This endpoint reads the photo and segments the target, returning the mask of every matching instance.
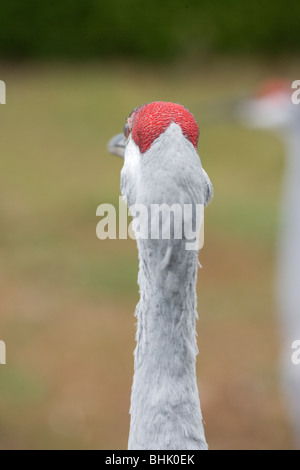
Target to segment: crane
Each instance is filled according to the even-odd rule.
[[[137,238],[139,258],[139,270],[138,279],[140,298],[135,314],[137,318],[136,345],[134,356],[134,375],[132,388],[130,412],[131,416],[128,449],[161,449],[168,450],[207,449],[199,398],[195,368],[197,349],[195,325],[197,314],[196,286],[198,263],[198,249],[186,250],[184,237],[177,239],[172,231],[170,239]],[[158,101],[141,106],[133,110],[126,122],[123,133],[111,138],[108,148],[111,153],[125,158],[121,174],[121,191],[129,206],[142,203],[150,211],[151,204],[182,205],[190,203],[194,209],[197,204],[206,205],[212,197],[213,189],[208,176],[202,167],[197,151],[199,128],[193,115],[184,107],[178,104]]]

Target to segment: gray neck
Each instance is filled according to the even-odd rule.
[[[277,289],[279,305],[284,320],[282,323],[282,330],[287,342],[289,351],[291,342],[299,330],[300,282],[300,192],[300,116],[298,123],[295,119],[294,125],[287,130],[285,136],[287,152],[286,159],[286,169],[283,184],[283,191],[281,205],[281,214],[279,239],[277,279],[278,285]]]
[[[198,253],[194,251],[186,251],[184,240],[138,240],[139,260],[139,274],[140,300],[136,310],[137,324],[135,359],[135,369],[131,400],[131,422],[128,449],[207,449],[204,433],[197,386],[195,367],[197,348],[195,333],[196,309],[196,286]]]
[[[282,228],[286,231],[290,232],[292,227],[295,231],[295,222],[299,219],[293,215],[299,213],[300,189],[299,179],[300,177],[300,121],[299,124],[289,128],[284,135],[284,139],[286,147],[286,160],[285,164],[286,168],[283,180],[283,188],[281,213],[282,219]]]
[[[300,166],[300,112],[299,115],[299,122],[296,122],[287,129],[284,135],[284,139],[286,144],[287,150],[287,172],[290,178],[291,178],[294,174],[295,178],[299,178]],[[295,175],[295,170],[297,171],[297,175]]]

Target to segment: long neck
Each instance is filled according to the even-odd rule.
[[[295,125],[290,127],[287,131],[285,135],[286,150],[287,154],[286,159],[286,172],[284,182],[284,198],[288,198],[288,200],[284,202],[290,204],[292,203],[294,207],[299,207],[300,193],[299,177],[300,173],[300,114],[299,116],[299,123],[295,123]],[[286,211],[286,206],[283,210]]]
[[[283,191],[281,205],[281,214],[278,257],[278,271],[277,275],[278,289],[278,296],[279,306],[282,313],[281,317],[284,321],[282,323],[282,329],[288,344],[287,351],[289,351],[291,343],[295,336],[295,331],[299,330],[300,284],[300,204],[300,116],[299,121],[294,123],[294,127],[290,128],[285,135],[286,143],[286,169],[283,184]]]
[[[135,357],[135,370],[131,400],[131,421],[129,441],[129,449],[207,449],[204,433],[197,386],[195,367],[197,348],[195,335],[196,305],[197,251],[185,251],[184,240],[138,240],[139,258],[139,272],[140,300],[136,310],[137,326]]]

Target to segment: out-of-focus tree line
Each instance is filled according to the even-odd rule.
[[[300,0],[105,0],[54,0],[49,2],[41,0],[7,0],[0,3],[0,58],[55,58],[132,57],[163,60],[186,56],[194,56],[213,53],[261,54],[273,56],[279,53],[292,53],[300,52]]]

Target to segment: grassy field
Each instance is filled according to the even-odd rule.
[[[126,117],[133,108],[147,101],[159,100],[179,102],[187,106],[200,122],[199,154],[215,188],[215,198],[206,211],[204,248],[200,253],[201,269],[198,282],[199,321],[197,325],[199,352],[197,367],[200,394],[209,445],[211,449],[288,448],[292,446],[290,433],[279,391],[277,365],[279,349],[276,313],[273,296],[274,257],[281,176],[284,164],[283,151],[279,141],[269,134],[244,128],[232,120],[207,118],[207,110],[225,100],[251,90],[260,80],[273,74],[284,75],[292,80],[299,77],[299,71],[289,62],[282,64],[234,63],[219,61],[217,65],[178,66],[154,68],[129,64],[59,64],[1,65],[0,79],[5,80],[7,88],[7,104],[0,107],[0,337],[7,345],[7,366],[0,366],[0,448],[84,448],[117,449],[126,448],[129,423],[129,403],[133,366],[135,323],[133,315],[138,296],[136,246],[133,240],[97,240],[96,235],[96,207],[103,202],[118,203],[121,160],[106,153],[106,144],[111,136],[122,131]]]

